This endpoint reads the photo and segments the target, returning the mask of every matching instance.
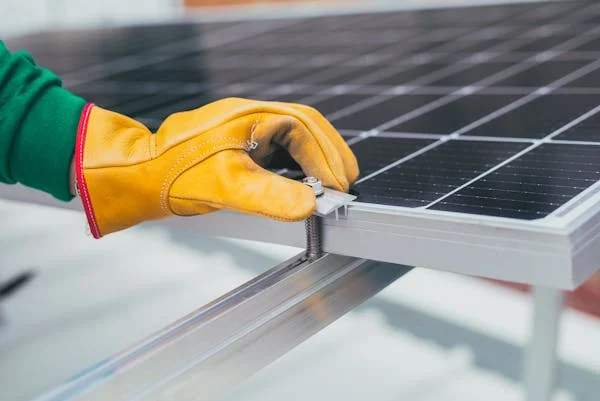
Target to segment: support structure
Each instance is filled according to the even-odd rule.
[[[534,311],[533,309],[530,343],[525,355],[524,366],[525,401],[551,401],[555,389],[557,362],[557,353],[558,337],[560,329],[560,320],[563,304],[563,294],[560,290],[542,287],[533,287],[533,295]]]
[[[371,297],[408,272],[411,268],[326,253],[313,261],[306,258],[304,252],[294,258],[268,271],[177,322],[139,344],[103,362],[71,381],[38,399],[48,401],[68,400],[73,401],[123,401],[127,400],[146,401],[187,400],[197,399],[215,400],[239,383],[286,353]]]

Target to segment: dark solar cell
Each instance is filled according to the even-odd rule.
[[[380,125],[429,103],[438,97],[431,95],[406,95],[392,97],[370,106],[364,107],[338,118],[332,117],[332,124],[338,129],[367,130],[373,129]]]
[[[434,140],[426,139],[393,138],[377,137],[371,137],[353,144],[351,147],[357,158],[359,165],[361,177],[365,177],[372,173],[417,151],[434,142]]]
[[[583,88],[600,88],[600,69],[596,69],[590,72],[565,84],[566,87]]]
[[[402,70],[372,82],[373,85],[390,85],[392,86],[405,85],[434,72],[438,71],[449,66],[447,63],[427,63],[425,64],[415,65]]]
[[[449,141],[422,154],[400,164],[356,185],[356,189],[359,194],[359,201],[371,203],[411,207],[424,206],[453,190],[524,149],[528,145],[522,143],[465,141]]]
[[[518,52],[542,52],[550,50],[557,46],[561,45],[567,41],[572,38],[568,36],[556,35],[558,36],[552,36],[537,38],[530,38],[527,43],[512,48],[511,51]]]
[[[598,96],[592,95],[567,95],[551,94],[541,96],[510,111],[492,120],[469,131],[466,135],[525,138],[542,138],[552,133],[575,119],[600,103]]]
[[[508,104],[517,99],[517,95],[510,96],[506,95],[491,96],[489,95],[469,95],[457,99],[447,104],[393,127],[389,128],[390,131],[423,133],[448,134],[466,126]]]
[[[550,144],[544,144],[519,157],[493,172],[469,185],[431,207],[431,209],[523,219],[532,219],[544,217],[551,213],[600,179],[600,146],[585,147],[580,145]]]
[[[430,82],[429,85],[434,86],[466,86],[471,85],[483,79],[498,73],[514,65],[516,63],[508,62],[487,62],[483,63],[479,63],[471,65],[460,71],[456,72],[434,81]]]
[[[372,96],[367,95],[359,95],[350,94],[346,95],[340,95],[323,99],[315,102],[311,102],[310,105],[319,110],[322,114],[327,115],[338,111],[350,106],[352,106]]]
[[[537,87],[539,87],[547,85],[590,63],[590,60],[554,60],[538,64],[531,64],[531,66],[523,71],[495,83],[491,86]]]
[[[572,49],[574,51],[600,51],[600,39],[593,39],[595,40],[590,40],[586,41],[580,45]],[[590,38],[592,37],[591,35]]]
[[[592,142],[600,142],[600,114],[594,114],[593,116],[589,117],[565,130],[560,134],[553,139],[560,140],[589,141]]]

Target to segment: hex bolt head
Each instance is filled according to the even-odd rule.
[[[324,192],[324,190],[322,184],[320,180],[314,177],[307,177],[303,179],[303,183],[311,187],[313,190],[316,196],[321,196]]]

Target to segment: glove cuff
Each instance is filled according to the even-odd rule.
[[[83,171],[83,166],[85,143],[90,115],[95,104],[91,103],[87,103],[83,109],[80,119],[77,132],[74,156],[75,160],[76,179],[77,185],[77,191],[80,197],[90,230],[93,237],[97,239],[101,238],[100,231],[95,216],[93,207]]]

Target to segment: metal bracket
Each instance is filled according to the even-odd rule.
[[[307,219],[305,224],[306,230],[306,258],[313,261],[321,255],[321,229],[322,225],[321,218],[346,205],[347,202],[354,199],[353,195],[347,194],[329,189],[323,187],[321,181],[314,177],[305,177],[302,182],[312,188],[316,196],[317,210],[315,214]]]
[[[192,399],[215,400],[227,393],[230,389],[291,350],[407,273],[411,268],[337,255],[327,254],[308,262],[302,253],[248,282],[136,345],[93,367],[62,386],[40,397],[35,401],[159,401]]]
[[[325,187],[323,195],[317,198],[317,209],[315,214],[321,217],[329,216],[330,214],[346,207],[348,203],[353,202],[356,198],[356,196],[346,193],[333,190]]]

